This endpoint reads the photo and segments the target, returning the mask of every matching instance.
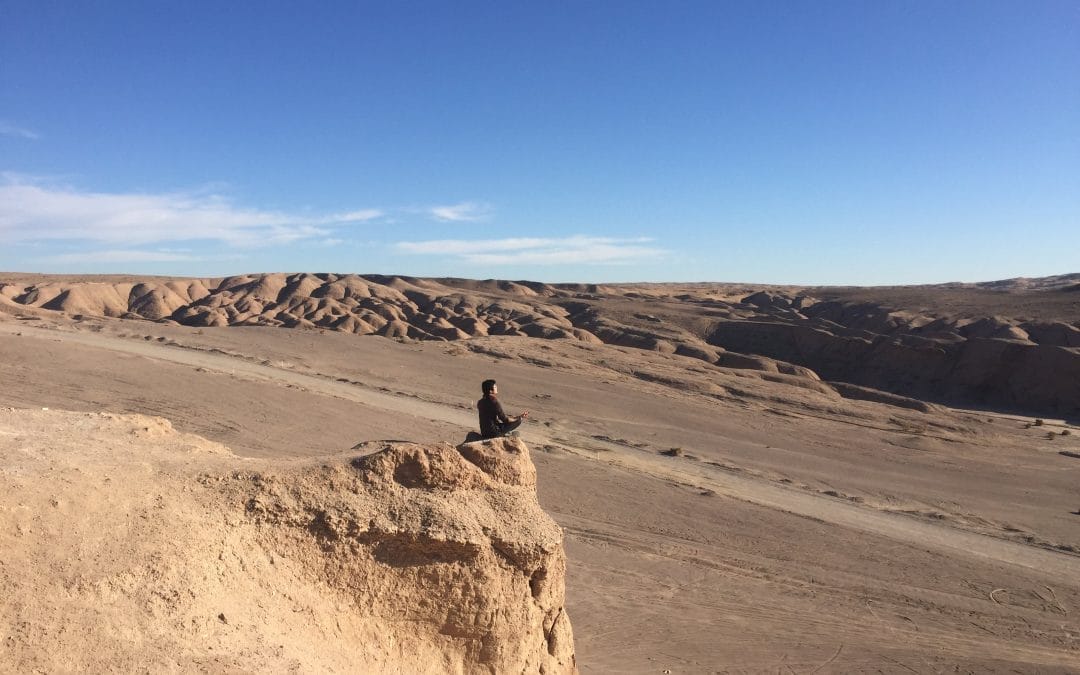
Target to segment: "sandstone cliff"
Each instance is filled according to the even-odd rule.
[[[535,497],[535,472],[526,447],[518,440],[476,443],[461,448],[390,443],[365,444],[344,455],[308,460],[255,460],[238,458],[222,446],[176,432],[161,418],[0,409],[0,581],[6,596],[0,608],[0,665],[14,671],[232,671],[505,673],[509,672],[575,673],[573,637],[563,605],[565,562],[560,528],[540,509]]]

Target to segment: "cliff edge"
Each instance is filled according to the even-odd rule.
[[[346,454],[302,460],[241,459],[219,444],[175,431],[165,419],[141,416],[0,409],[0,584],[7,594],[0,610],[0,664],[15,671],[210,670],[335,672],[576,673],[572,630],[563,606],[565,565],[561,530],[536,502],[534,467],[522,442],[509,438],[461,446],[367,443]]]

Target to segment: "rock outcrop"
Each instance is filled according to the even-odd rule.
[[[301,460],[240,459],[220,445],[176,432],[162,418],[0,409],[0,577],[6,596],[0,610],[0,661],[17,672],[56,671],[431,672],[445,673],[576,672],[572,631],[563,603],[565,564],[561,529],[538,507],[534,471],[526,446],[512,438],[462,446],[367,443],[345,455]]]

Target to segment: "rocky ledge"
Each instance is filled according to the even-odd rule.
[[[500,673],[505,672],[576,673],[572,630],[564,605],[565,559],[560,528],[536,503],[534,468],[527,448],[516,438],[460,446],[368,442],[343,455],[297,460],[241,459],[222,446],[173,430],[165,419],[138,416],[0,409],[0,580],[7,596],[0,610],[0,661],[15,671],[235,671]]]

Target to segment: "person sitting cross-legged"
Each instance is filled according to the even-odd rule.
[[[487,439],[505,436],[514,432],[529,415],[529,411],[524,411],[516,417],[510,417],[506,415],[497,397],[498,391],[495,379],[487,379],[482,384],[483,397],[477,402],[480,426],[480,434],[482,438]]]

